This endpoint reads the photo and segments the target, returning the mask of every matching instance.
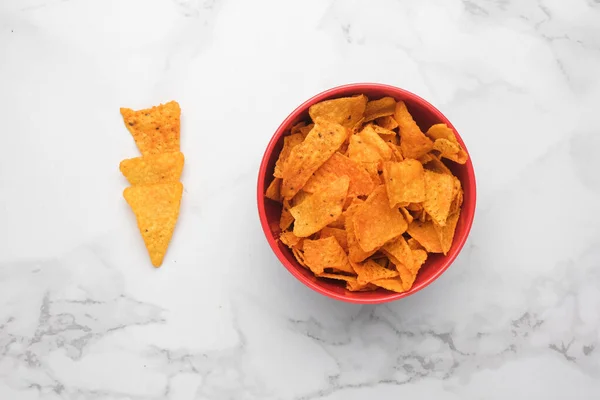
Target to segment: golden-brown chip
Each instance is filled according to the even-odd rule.
[[[281,202],[280,188],[281,186],[281,179],[279,178],[274,178],[272,182],[269,185],[265,193],[265,197],[278,202]]]
[[[306,199],[299,204],[291,208],[290,212],[295,219],[293,231],[296,236],[301,237],[307,237],[315,233],[334,221],[341,215],[344,202],[347,194],[349,183],[349,179],[346,175],[337,179],[322,191],[311,195],[307,195]]]
[[[283,205],[281,214],[280,219],[280,225],[279,225],[281,230],[284,231],[288,229],[294,221],[294,217],[292,215],[289,210],[291,207],[289,203],[289,201],[284,199],[283,201]]]
[[[422,166],[417,160],[407,159],[400,162],[385,162],[383,165],[383,174],[390,207],[395,207],[401,203],[417,203],[425,200],[425,174]]]
[[[396,121],[393,116],[384,116],[386,117],[381,117],[376,119],[375,122],[378,126],[382,126],[381,127],[386,129],[393,130],[397,128],[398,127],[398,123]]]
[[[304,254],[298,247],[294,246],[292,248],[292,252],[299,264],[305,268],[309,269],[307,265],[306,264]]]
[[[424,248],[418,241],[413,238],[409,238],[407,241],[408,244],[412,251],[413,250],[424,250]],[[409,226],[410,228],[410,223]]]
[[[402,264],[412,271],[414,260],[413,262],[412,252],[407,242],[402,235],[395,239],[390,241],[383,246],[381,250],[390,260],[393,263],[397,266],[398,264]]]
[[[292,149],[285,163],[283,168],[281,193],[284,198],[291,199],[301,189],[316,170],[334,154],[347,137],[347,130],[342,126],[338,124],[324,121],[319,121],[312,129],[304,141]]]
[[[397,139],[398,141],[398,136],[395,131],[383,128],[377,125],[371,125],[373,130],[387,143],[398,144]]]
[[[347,236],[347,242],[348,248],[349,260],[353,262],[360,262],[364,260],[373,254],[377,250],[374,250],[367,252],[364,251],[359,244],[355,234],[353,218],[356,211],[360,208],[362,201],[352,204],[347,210],[346,210],[342,216],[345,222],[344,226]]]
[[[150,108],[136,111],[128,108],[121,108],[120,111],[124,119],[125,125],[133,137],[140,152],[145,155],[180,151],[180,120],[181,110],[179,104],[175,101],[170,102]]]
[[[406,291],[403,287],[402,281],[400,277],[399,277],[394,278],[381,279],[373,281],[372,280],[372,284],[383,288],[392,291],[396,292],[401,293]]]
[[[440,241],[432,221],[423,222],[415,219],[408,227],[407,231],[409,235],[413,238],[427,250],[427,252],[434,253],[441,253],[443,252]]]
[[[291,248],[297,245],[300,250],[303,246],[299,244],[304,240],[300,238],[293,234],[294,233],[289,231],[285,231],[280,233],[280,241],[287,246]]]
[[[305,263],[317,275],[323,274],[325,269],[331,268],[335,270],[354,274],[354,270],[349,262],[346,254],[335,238],[331,236],[326,238],[315,240],[306,239],[303,246]]]
[[[167,153],[153,154],[121,161],[120,165],[120,169],[131,185],[148,184],[174,182],[179,181],[182,171],[184,163],[184,155],[180,152],[171,152]]]
[[[348,196],[354,196],[367,195],[372,192],[375,186],[370,174],[360,164],[337,152],[336,152],[319,168],[307,182],[303,188],[304,192],[313,193],[321,191],[326,187],[334,180],[342,176],[348,176],[350,179],[350,185],[348,191]]]
[[[314,126],[314,123],[311,123],[299,129],[299,131],[303,138],[307,138],[306,137],[310,132]]]
[[[399,208],[401,212],[408,224],[412,223],[413,219],[414,219],[413,217],[408,210],[404,207],[401,207]]]
[[[363,119],[368,97],[361,95],[357,96],[340,98],[325,101],[312,105],[309,109],[309,114],[313,122],[318,123],[317,119],[321,119],[342,125],[347,128],[352,129]]]
[[[348,281],[347,284],[347,290],[351,291],[360,292],[373,291],[378,289],[378,286],[375,285],[371,283],[360,283],[357,281]]]
[[[368,124],[360,131],[359,136],[362,141],[369,146],[375,149],[379,155],[381,160],[387,161],[391,159],[392,151],[385,141],[379,135],[375,130],[373,124]]]
[[[449,213],[452,214],[459,212],[463,201],[463,192],[460,180],[458,178],[454,177],[454,181],[453,200],[451,204]]]
[[[455,231],[460,214],[460,210],[455,213],[448,216],[445,226],[440,226],[434,222],[434,226],[440,242],[443,254],[446,255],[450,249],[452,245]]]
[[[290,130],[290,135],[293,135],[301,132],[301,129],[306,126],[306,122],[302,121],[301,121],[292,126],[292,127]]]
[[[125,189],[123,195],[136,216],[138,227],[146,245],[152,263],[156,268],[161,265],[173,233],[178,218],[183,186],[180,182],[133,186]]]
[[[273,175],[277,178],[283,178],[283,169],[286,162],[293,148],[303,142],[304,136],[300,133],[297,133],[284,137],[284,142],[283,147],[276,162]]]
[[[425,169],[438,173],[443,174],[452,175],[452,173],[448,167],[437,157],[430,154],[429,153],[427,159],[422,161]]]
[[[381,161],[381,156],[377,149],[364,142],[359,135],[352,135],[349,140],[348,153],[348,157],[352,160],[360,164],[370,172],[373,172],[373,168],[368,168],[373,165],[376,173],[379,161]]]
[[[365,118],[364,122],[368,122],[376,119],[381,117],[390,116],[394,114],[396,103],[395,99],[391,97],[384,97],[380,99],[367,102],[365,112]]]
[[[400,101],[396,106],[394,117],[399,126],[399,132],[401,140],[400,145],[403,156],[407,158],[417,159],[426,154],[432,149],[433,143],[428,137],[424,135],[408,111],[404,102]]]
[[[431,126],[425,134],[435,142],[433,148],[441,153],[441,156],[461,164],[465,164],[468,158],[466,151],[464,151],[456,138],[454,131],[445,124],[442,123]]]
[[[361,263],[357,263],[351,262],[350,263],[357,275],[358,283],[368,283],[380,279],[393,278],[399,276],[397,271],[388,269],[381,266],[370,258]]]
[[[333,228],[328,226],[324,228],[320,231],[320,237],[321,239],[329,237],[335,237],[340,246],[344,249],[345,252],[348,252],[348,248],[347,235],[345,229]]]
[[[453,176],[445,174],[439,174],[425,169],[425,199],[423,203],[423,206],[425,210],[438,225],[444,226],[449,213],[454,193],[454,180]]]
[[[347,282],[352,282],[354,286],[357,282],[357,278],[354,276],[330,273],[323,273],[319,275],[317,275],[321,278],[325,278],[330,279],[339,280]]]
[[[368,252],[375,250],[382,246],[386,242],[402,234],[407,228],[407,223],[399,210],[394,208],[390,208],[385,186],[381,185],[372,192],[367,199],[356,211],[352,219],[354,226],[354,231],[357,240],[363,251]]]

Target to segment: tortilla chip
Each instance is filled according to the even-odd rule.
[[[348,280],[346,289],[350,291],[356,291],[360,292],[373,291],[378,289],[378,286],[375,285],[371,283],[359,283],[358,281],[352,282],[354,281],[349,281]]]
[[[367,199],[364,204],[360,205],[352,219],[354,226],[354,231],[358,242],[363,251],[367,252],[375,250],[382,246],[386,242],[400,235],[406,231],[407,223],[398,209],[390,208],[386,192],[385,186],[381,185],[372,192]]]
[[[424,264],[426,261],[428,257],[428,253],[423,249],[414,249],[413,252],[413,256],[415,272],[416,274]]]
[[[393,117],[394,116],[384,116],[386,117],[381,117],[376,119],[375,122],[378,126],[382,126],[381,127],[386,129],[393,130],[397,128],[398,127],[398,123],[396,121]]]
[[[128,108],[121,108],[120,111],[124,119],[125,125],[133,137],[139,150],[144,156],[147,155],[180,151],[180,120],[181,110],[179,105],[175,100],[167,103],[147,109],[135,111]]]
[[[329,237],[335,237],[340,246],[344,249],[345,252],[348,252],[348,248],[347,235],[345,230],[343,229],[328,227],[324,227],[320,232],[320,237],[321,239]]]
[[[385,142],[394,144],[398,144],[398,136],[395,131],[386,129],[381,127],[377,125],[370,125],[372,128]]]
[[[138,226],[151,259],[152,264],[156,267],[161,266],[178,219],[183,186],[180,182],[131,186],[124,190],[123,195],[135,214]]]
[[[363,95],[340,98],[324,101],[313,105],[309,108],[309,115],[316,124],[318,119],[322,119],[328,121],[338,124],[350,129],[354,128],[363,118],[367,102],[367,97]]]
[[[381,155],[376,148],[371,146],[362,140],[362,138],[358,135],[352,135],[349,140],[348,153],[348,157],[352,160],[358,163],[367,169],[371,174],[374,170],[376,173],[378,164],[382,159]]]
[[[290,130],[290,135],[293,135],[301,132],[301,129],[306,126],[306,122],[302,121],[301,121],[292,126],[292,127]]]
[[[368,124],[361,130],[358,136],[362,139],[363,142],[375,149],[379,155],[381,160],[387,161],[391,159],[392,151],[385,141],[381,137],[376,131],[372,124]]]
[[[289,231],[285,231],[280,233],[280,240],[282,243],[288,247],[293,248],[291,247],[298,246],[301,250],[302,246],[300,246],[300,244],[303,240],[304,239],[300,238],[293,234],[294,233]]]
[[[407,242],[403,236],[399,236],[399,237],[387,243],[382,247],[382,251],[390,260],[394,265],[402,264],[412,271],[414,261],[412,257],[412,252]]]
[[[453,176],[454,180],[453,200],[451,204],[449,213],[452,214],[459,212],[462,204],[463,202],[463,198],[464,194],[462,188],[461,183],[459,179]]]
[[[120,169],[131,185],[148,184],[174,182],[179,181],[182,171],[184,163],[184,155],[180,152],[165,153],[155,154],[124,160],[120,162]]]
[[[425,175],[423,167],[418,161],[411,159],[407,159],[400,162],[387,162],[383,163],[383,174],[390,207],[395,207],[400,203],[415,203],[425,201]]]
[[[399,126],[399,132],[401,140],[400,145],[403,156],[407,158],[417,159],[432,150],[433,142],[426,136],[425,136],[411,116],[404,102],[400,101],[396,106],[394,117]]]
[[[298,205],[291,208],[290,212],[295,219],[293,231],[296,236],[301,237],[307,237],[315,233],[334,221],[341,215],[344,202],[347,194],[349,183],[349,179],[346,175],[335,180],[323,191],[310,195]]]
[[[453,199],[454,189],[454,178],[450,175],[440,174],[425,170],[425,199],[423,203],[423,206],[425,210],[438,225],[443,226],[446,224],[446,220],[449,214],[451,204]]]
[[[314,123],[311,123],[299,129],[299,131],[303,138],[307,138],[306,137],[310,132],[314,126]]]
[[[309,269],[305,261],[304,253],[298,248],[294,246],[293,248],[292,246],[292,252],[299,264],[305,268]]]
[[[376,250],[365,252],[360,246],[357,239],[355,234],[353,218],[356,211],[361,207],[361,203],[352,204],[344,213],[345,224],[344,226],[347,236],[348,253],[349,260],[353,262],[360,262],[364,260],[373,254]]]
[[[440,241],[432,221],[423,222],[418,220],[414,220],[408,227],[407,231],[409,235],[413,238],[427,250],[427,252],[434,253],[441,253],[443,252]]]
[[[281,202],[280,188],[281,186],[281,179],[279,178],[275,178],[269,185],[265,193],[265,197],[278,202]]]
[[[281,214],[279,227],[283,231],[287,230],[291,225],[294,221],[294,217],[292,215],[289,210],[291,207],[288,201],[289,200],[283,200],[283,205]]]
[[[360,164],[337,152],[336,152],[319,168],[307,182],[303,188],[303,190],[309,193],[313,193],[321,191],[326,187],[334,180],[342,176],[347,176],[351,179],[348,191],[348,196],[354,196],[367,195],[373,191],[375,185],[369,174]]]
[[[304,242],[304,258],[307,265],[315,275],[323,274],[326,268],[330,268],[335,270],[354,274],[354,270],[349,262],[346,254],[335,238],[331,236],[326,238],[315,240],[306,239]]]
[[[381,279],[370,282],[375,285],[394,292],[401,293],[406,291],[403,287],[401,277],[396,277],[398,278],[393,278]]]
[[[403,216],[407,222],[407,224],[413,223],[412,222],[414,218],[413,217],[408,210],[404,207],[400,207],[399,209]]]
[[[440,226],[434,222],[434,227],[439,239],[441,246],[443,254],[446,255],[450,249],[452,245],[455,231],[460,214],[460,210],[455,213],[450,215],[447,220],[445,226]]]
[[[285,163],[283,168],[281,193],[284,198],[289,199],[293,197],[301,189],[316,170],[331,157],[345,140],[347,136],[347,130],[339,124],[322,121],[319,121],[312,129],[304,141],[292,149]]]
[[[466,163],[468,156],[466,152],[459,143],[455,135],[454,131],[445,124],[442,123],[431,126],[425,134],[433,140],[434,140],[434,144],[433,148],[438,151],[440,151],[442,157],[449,159],[460,164]]]
[[[424,248],[418,241],[413,238],[409,238],[407,241],[408,244],[412,251],[413,250],[424,250]],[[410,224],[409,225],[410,227]]]
[[[380,279],[393,278],[398,276],[398,272],[393,270],[387,269],[381,266],[372,260],[368,259],[361,263],[350,262],[353,268],[357,275],[357,279],[358,283],[368,283]]]
[[[283,178],[283,169],[286,162],[293,148],[303,142],[304,137],[301,133],[297,133],[284,137],[284,142],[283,147],[276,162],[273,175],[277,178]]]
[[[391,97],[384,97],[380,99],[367,102],[364,114],[365,116],[365,123],[376,119],[377,118],[393,115],[395,110],[396,104],[396,100]]]
[[[423,167],[428,170],[438,173],[442,174],[453,175],[449,168],[438,158],[432,155],[427,155],[428,159],[423,161]]]
[[[357,280],[358,279],[354,276],[345,275],[339,274],[327,273],[323,273],[317,276],[319,277],[329,279],[339,280],[347,282],[352,282],[353,286],[356,284]]]

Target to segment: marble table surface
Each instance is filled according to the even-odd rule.
[[[0,3],[0,339],[0,399],[313,399],[416,398],[459,399],[598,399],[600,395],[600,99],[600,4],[599,0],[453,0],[289,1],[267,0],[7,0]],[[458,260],[438,281],[416,295],[388,305],[362,306],[333,301],[305,288],[284,269],[272,253],[259,226],[255,196],[257,172],[262,153],[274,130],[293,108],[312,95],[339,84],[372,81],[400,86],[423,96],[445,113],[461,133],[471,153],[478,181],[478,207],[471,236]],[[126,184],[118,169],[120,160],[138,155],[117,109],[122,106],[141,108],[175,99],[182,105],[182,150],[186,156],[183,203],[177,229],[162,269],[152,269],[131,212],[121,195]]]

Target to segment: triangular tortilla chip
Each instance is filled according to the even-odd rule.
[[[180,182],[148,185],[139,185],[126,188],[123,193],[126,200],[131,207],[136,217],[139,230],[143,238],[153,265],[157,268],[161,265],[171,239],[178,218],[183,187]]]
[[[394,117],[399,126],[399,132],[401,139],[400,146],[404,157],[407,158],[417,159],[426,154],[433,148],[433,142],[426,136],[425,136],[410,114],[404,102],[402,101],[397,103]]]
[[[288,157],[294,147],[300,144],[304,140],[304,136],[300,133],[295,133],[284,137],[284,142],[283,147],[276,162],[273,175],[278,178],[283,178],[283,168]]]
[[[180,120],[181,110],[179,104],[175,101],[150,108],[137,111],[127,108],[121,108],[120,111],[124,119],[125,125],[132,135],[140,152],[144,155],[180,151]]]
[[[345,252],[334,237],[331,236],[326,238],[315,240],[304,240],[303,248],[304,254],[304,260],[313,273],[317,275],[323,274],[324,270],[330,268],[339,271],[354,274],[354,271],[348,260],[347,256]]]
[[[184,163],[184,155],[180,152],[165,153],[155,154],[124,160],[120,162],[120,169],[131,185],[149,184],[173,182],[179,181],[182,171]]]
[[[425,176],[423,166],[417,160],[411,159],[407,159],[400,162],[385,162],[383,165],[383,174],[390,207],[395,207],[401,203],[417,203],[425,200]]]
[[[394,116],[384,116],[386,117],[381,117],[376,119],[375,122],[377,125],[382,127],[383,128],[391,130],[395,129],[398,127],[398,123],[396,121],[393,117]]]
[[[440,241],[432,221],[423,222],[415,219],[408,227],[407,231],[409,235],[413,238],[427,250],[427,252],[436,253],[443,253]]]
[[[322,191],[311,195],[307,195],[306,199],[296,206],[292,207],[289,211],[295,219],[293,231],[296,236],[301,237],[307,237],[317,232],[329,224],[337,220],[342,213],[342,208],[346,198],[349,184],[349,179],[346,175],[334,181],[326,188]]]
[[[347,236],[347,242],[348,248],[349,260],[353,262],[360,262],[364,260],[373,254],[377,250],[373,250],[369,252],[366,252],[361,248],[355,235],[353,218],[355,213],[361,205],[362,201],[358,201],[347,208],[342,216],[345,222],[344,226]]]
[[[314,123],[318,119],[322,119],[340,124],[347,128],[352,129],[363,119],[368,97],[362,95],[340,98],[323,101],[313,105],[309,109],[309,114]]]
[[[399,277],[394,278],[389,278],[376,280],[371,282],[375,285],[394,292],[401,293],[406,291],[403,286],[403,280]]]
[[[436,124],[430,127],[426,133],[427,136],[434,140],[434,149],[440,152],[442,157],[449,159],[460,164],[465,164],[468,158],[466,151],[461,146],[456,138],[454,131],[445,124],[441,123],[442,124]]]
[[[285,199],[290,199],[298,193],[317,169],[330,158],[347,138],[347,130],[342,126],[338,124],[325,121],[318,121],[303,142],[292,148],[284,164],[282,174],[283,180],[281,190],[281,194]]]
[[[274,178],[274,179],[269,185],[265,193],[265,197],[278,202],[281,202],[280,188],[281,186],[281,178]]]
[[[370,174],[360,164],[337,152],[336,152],[316,171],[303,188],[304,192],[313,193],[321,191],[329,185],[334,180],[342,176],[348,176],[350,179],[350,185],[348,191],[348,196],[354,197],[355,196],[367,195],[372,192],[375,186]]]
[[[364,122],[368,122],[384,116],[390,116],[394,114],[396,104],[396,100],[391,97],[384,97],[377,100],[369,101],[366,105],[365,114],[365,118]]]
[[[447,219],[445,226],[440,226],[434,222],[434,226],[439,238],[442,250],[444,255],[446,255],[450,249],[452,245],[455,231],[460,214],[460,209],[455,213],[450,215]]]
[[[406,231],[407,223],[399,210],[395,208],[390,208],[385,186],[381,185],[372,192],[364,203],[359,206],[352,219],[354,224],[354,232],[362,250],[368,252],[375,250],[382,246],[388,241],[400,235]]]
[[[446,222],[454,196],[455,184],[453,175],[439,174],[425,169],[425,199],[423,203],[423,206],[425,210],[438,225],[443,226],[447,223]]]
[[[393,278],[398,276],[398,272],[396,271],[384,268],[374,261],[369,259],[361,263],[356,263],[350,262],[353,268],[357,275],[358,283],[368,283],[380,279]]]

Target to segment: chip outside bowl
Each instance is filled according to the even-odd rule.
[[[433,124],[444,123],[453,129],[459,142],[468,155],[468,150],[458,132],[446,117],[432,105],[417,95],[402,89],[387,85],[371,83],[358,83],[336,87],[320,93],[303,103],[288,116],[277,129],[266,149],[259,169],[257,189],[257,202],[260,221],[266,238],[272,250],[286,269],[305,285],[317,292],[333,299],[360,304],[379,304],[401,299],[417,292],[432,283],[453,263],[465,244],[473,222],[476,204],[476,182],[471,158],[463,165],[446,163],[461,182],[464,192],[464,199],[452,246],[447,255],[431,254],[419,273],[411,290],[403,293],[396,293],[381,289],[370,292],[349,292],[340,283],[315,277],[312,273],[297,262],[290,249],[279,241],[279,220],[281,205],[264,197],[265,190],[273,178],[274,166],[283,145],[283,138],[295,123],[308,119],[308,110],[310,106],[324,100],[364,93],[372,100],[387,96],[404,101],[421,130],[425,131]]]

